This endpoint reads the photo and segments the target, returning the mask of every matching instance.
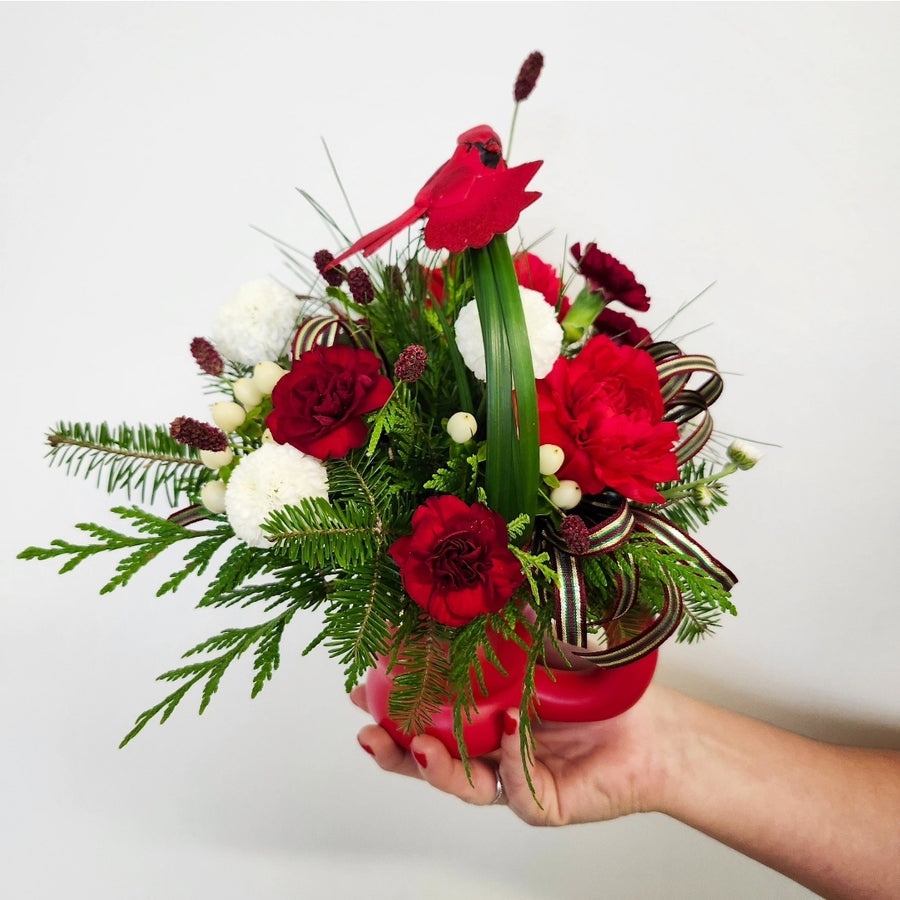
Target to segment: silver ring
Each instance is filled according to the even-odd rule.
[[[504,790],[499,770],[499,767],[496,771],[496,795],[489,805],[497,805],[503,798]]]

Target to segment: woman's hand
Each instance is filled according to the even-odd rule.
[[[440,790],[477,805],[489,805],[496,800],[498,771],[503,787],[502,801],[521,819],[533,825],[557,825],[603,820],[654,808],[656,791],[662,784],[656,730],[657,693],[662,690],[652,686],[638,704],[623,715],[609,721],[584,723],[535,723],[533,762],[527,766],[535,790],[533,795],[521,755],[518,710],[508,710],[501,748],[493,754],[470,761],[471,783],[460,760],[453,758],[438,739],[425,735],[414,737],[409,751],[403,750],[379,725],[366,725],[359,733],[358,740],[384,770],[423,779]],[[367,710],[364,685],[354,689],[350,697],[358,707]]]

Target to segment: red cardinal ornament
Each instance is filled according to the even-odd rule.
[[[412,206],[395,219],[361,238],[331,262],[327,268],[335,266],[348,257],[359,252],[368,257],[398,233],[423,217],[427,218],[424,235],[426,246],[433,250],[444,249],[457,254],[468,247],[483,247],[496,235],[509,231],[517,221],[521,211],[537,199],[541,193],[524,191],[543,161],[530,162],[510,169],[503,160],[501,142],[494,130],[484,124],[460,134],[453,156],[432,175],[416,196]]]

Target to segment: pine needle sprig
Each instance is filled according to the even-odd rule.
[[[658,605],[661,594],[653,589],[667,574],[680,589],[683,602],[683,614],[676,641],[691,643],[709,634],[719,626],[722,613],[737,615],[737,611],[730,599],[731,594],[713,576],[697,565],[692,558],[648,536],[638,536],[631,539],[626,546],[637,564],[641,579],[642,599]]]
[[[324,614],[324,628],[313,644],[324,643],[331,657],[337,659],[344,667],[346,690],[350,690],[375,663],[378,657],[387,655],[391,636],[391,623],[396,622],[400,616],[403,592],[397,567],[386,553],[380,553],[373,558],[365,561],[354,567],[346,568],[327,582],[328,604]]]
[[[328,570],[351,569],[364,563],[373,556],[383,539],[371,507],[350,501],[337,506],[322,498],[301,500],[296,506],[288,506],[272,513],[264,524],[263,529],[273,542],[273,547],[289,559],[301,561],[304,565]]]
[[[153,501],[160,490],[164,491],[167,501],[174,506],[186,498],[196,496],[201,486],[213,475],[193,453],[192,449],[175,441],[166,427],[141,425],[135,427],[124,424],[114,427],[104,423],[100,424],[59,422],[46,437],[50,448],[47,454],[53,464],[65,468],[68,475],[96,476],[96,485],[111,493],[123,489],[129,498],[136,493],[142,501]]]
[[[394,687],[389,699],[389,714],[401,732],[408,734],[421,734],[432,724],[434,716],[448,701],[447,687],[451,676],[451,670],[448,647],[442,636],[442,628],[433,622],[427,624],[419,620],[419,627],[395,644],[391,671]]]
[[[100,593],[104,594],[127,584],[134,575],[167,549],[182,541],[207,538],[209,542],[194,555],[188,554],[188,572],[204,569],[214,551],[232,535],[230,527],[222,525],[211,531],[195,531],[166,519],[156,516],[137,507],[116,507],[111,511],[132,524],[138,534],[124,534],[108,527],[92,523],[82,523],[75,526],[93,539],[91,543],[77,544],[61,539],[54,539],[48,548],[30,547],[20,553],[17,558],[44,560],[59,557],[67,557],[59,571],[60,575],[70,571],[86,560],[100,553],[120,551],[131,551],[116,565],[116,575],[101,588]],[[174,590],[183,579],[173,575],[157,593]]]

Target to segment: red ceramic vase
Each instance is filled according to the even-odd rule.
[[[622,714],[637,702],[651,683],[657,662],[658,650],[634,662],[612,669],[595,668],[572,670],[538,668],[535,673],[536,691],[536,713],[542,722],[584,722],[605,720]],[[464,723],[463,736],[468,754],[474,758],[498,749],[502,738],[505,710],[519,706],[527,654],[516,642],[495,636],[491,643],[505,670],[505,675],[490,663],[482,662],[487,695],[472,681],[478,709],[470,722]],[[387,659],[382,659],[366,678],[366,694],[370,714],[402,747],[408,747],[414,735],[403,732],[389,717],[389,699],[393,686],[393,676],[400,673],[397,667],[387,673]],[[452,706],[449,702],[436,713],[425,733],[439,738],[453,756],[459,758],[459,751],[453,731]]]

